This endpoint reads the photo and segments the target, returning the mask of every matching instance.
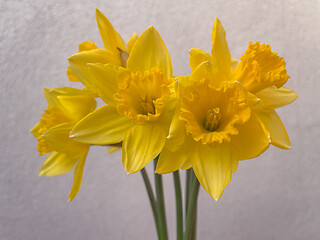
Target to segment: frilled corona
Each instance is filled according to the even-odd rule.
[[[230,136],[239,133],[235,125],[236,124],[241,124],[247,121],[250,116],[250,110],[247,103],[247,94],[242,85],[236,82],[226,82],[223,86],[215,87],[211,85],[209,79],[202,79],[198,82],[196,82],[192,85],[182,89],[180,94],[182,101],[180,119],[185,120],[186,131],[191,134],[195,141],[200,141],[204,144],[209,144],[214,146],[217,143],[230,142]]]
[[[171,94],[169,88],[173,80],[172,78],[168,79],[159,68],[155,67],[148,71],[146,71],[142,74],[141,72],[124,74],[119,80],[119,87],[118,91],[115,95],[115,99],[118,101],[117,106],[118,112],[122,115],[128,116],[133,122],[145,122],[157,120],[162,113],[165,105]]]
[[[37,138],[38,142],[37,149],[39,152],[39,156],[43,155],[52,151],[51,147],[49,145],[46,140],[42,136],[45,131],[60,124],[65,123],[73,121],[67,117],[61,110],[56,107],[50,106],[49,105],[42,115],[43,116],[40,120],[37,131]]]

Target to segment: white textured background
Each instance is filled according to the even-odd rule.
[[[287,69],[291,78],[286,86],[295,90],[300,95],[296,102],[278,111],[285,124],[292,142],[293,150],[285,151],[272,147],[262,156],[253,160],[241,162],[237,171],[219,202],[215,202],[201,188],[199,200],[198,221],[198,239],[237,240],[259,239],[264,240],[318,240],[320,235],[320,122],[319,106],[320,76],[320,0],[296,1],[292,0],[256,1],[252,0],[162,1],[132,1],[118,0],[90,1],[79,0],[65,1],[53,0],[14,1],[0,0],[0,94],[1,117],[0,174],[0,240],[9,240],[104,239],[116,240],[121,239],[157,239],[147,195],[140,174],[127,176],[122,166],[120,153],[106,155],[103,147],[93,147],[87,159],[82,187],[79,194],[71,204],[66,201],[73,179],[73,173],[50,178],[38,177],[38,171],[44,158],[37,155],[36,141],[28,130],[37,123],[46,105],[42,87],[79,86],[68,83],[66,73],[67,57],[76,52],[78,43],[92,39],[102,48],[102,44],[95,21],[95,8],[99,8],[109,19],[126,40],[134,31],[140,34],[148,25],[154,25],[163,38],[172,57],[175,75],[190,73],[188,62],[188,49],[194,47],[210,51],[212,26],[215,16],[219,17],[226,30],[228,43],[233,57],[239,58],[246,48],[249,41],[261,41],[269,44],[287,61]],[[165,175],[164,179],[168,224],[171,239],[175,239],[175,208],[172,175]]]

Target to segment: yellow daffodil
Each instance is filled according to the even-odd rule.
[[[50,153],[42,165],[39,175],[42,176],[53,176],[63,174],[69,172],[75,167],[74,176],[74,181],[73,186],[69,195],[69,201],[71,201],[77,194],[80,188],[85,161],[90,145],[77,142],[69,138],[70,131],[78,121],[94,110],[96,107],[96,101],[89,91],[85,90],[62,87],[61,88],[45,89],[45,96],[48,102],[48,107],[44,112],[40,121],[30,132],[37,138],[38,142],[37,148],[40,155]]]
[[[98,48],[95,44],[95,42],[92,43],[89,41],[84,42],[79,45],[79,52],[71,56],[69,59],[70,66],[68,67],[67,74],[70,81],[80,81],[89,89],[93,92],[99,91],[92,85],[90,80],[92,77],[90,72],[87,67],[87,63],[104,63],[102,64],[110,63],[119,66],[125,67],[127,59],[132,48],[134,44],[138,37],[135,32],[126,44],[118,32],[114,29],[112,25],[106,17],[97,9],[96,12],[96,19],[100,34],[105,48],[103,49]]]
[[[70,136],[75,140],[83,143],[94,144],[116,144],[122,142],[123,157],[123,166],[128,173],[134,173],[140,170],[160,153],[165,143],[166,138],[174,109],[174,104],[173,91],[174,81],[172,78],[172,65],[170,56],[159,34],[153,27],[150,27],[143,32],[134,45],[129,56],[126,69],[112,64],[89,64],[88,68],[93,77],[90,83],[96,87],[102,100],[107,104],[101,107],[80,121],[73,129]]]
[[[269,137],[257,117],[255,113],[251,111],[250,106],[251,98],[243,85],[235,81],[223,81],[225,75],[216,66],[209,62],[204,62],[197,67],[189,77],[180,78],[178,85],[178,93],[179,103],[170,127],[170,132],[164,149],[160,155],[156,172],[161,174],[175,171],[180,168],[185,169],[192,167],[200,183],[207,192],[216,200],[220,198],[225,188],[231,179],[231,174],[236,171],[239,160],[254,158],[266,150],[269,146]]]
[[[178,96],[180,100],[170,128],[170,133],[163,151],[160,156],[157,168],[157,173],[166,173],[174,171],[180,168],[185,169],[192,167],[199,181],[205,190],[216,200],[220,198],[225,188],[231,179],[231,175],[237,168],[239,160],[250,159],[258,156],[268,148],[270,143],[283,148],[289,148],[290,144],[287,134],[280,119],[273,109],[285,105],[293,101],[297,95],[292,91],[281,86],[290,78],[286,73],[284,60],[271,51],[269,46],[259,43],[253,44],[249,42],[249,48],[241,58],[240,63],[232,59],[228,47],[225,37],[225,32],[218,18],[214,24],[212,37],[213,43],[211,55],[199,49],[191,49],[189,57],[192,74],[188,77],[181,77],[178,84]]]
[[[70,65],[68,68],[67,73],[69,80],[73,82],[81,81],[87,89],[94,93],[98,96],[99,88],[97,90],[96,86],[89,80],[93,77],[87,66],[88,63],[100,63],[104,64],[108,63],[113,64],[119,66],[126,67],[127,60],[130,53],[134,44],[138,37],[138,36],[135,32],[126,44],[119,33],[116,31],[108,19],[97,9],[96,12],[96,19],[100,34],[105,48],[101,49],[96,46],[94,42],[87,41],[79,44],[79,52],[69,57],[69,61]],[[111,153],[122,148],[118,146],[110,146],[108,152]]]
[[[271,143],[276,146],[285,149],[291,148],[289,138],[285,129],[279,117],[274,109],[284,106],[294,101],[297,97],[295,92],[282,86],[290,79],[285,68],[285,60],[281,57],[277,56],[277,53],[272,52],[270,46],[259,42],[253,44],[249,41],[249,47],[241,57],[239,65],[237,60],[231,58],[227,43],[225,36],[225,32],[219,20],[216,18],[213,28],[212,39],[212,46],[211,55],[199,49],[190,49],[189,60],[191,69],[193,70],[204,61],[210,61],[218,68],[222,70],[226,81],[238,81],[246,87],[247,91],[253,94],[257,97],[257,102],[252,106],[252,110],[256,112],[259,119],[265,128],[269,131]]]

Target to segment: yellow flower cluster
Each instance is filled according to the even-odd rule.
[[[104,15],[97,9],[96,18],[104,48],[98,48],[95,44],[88,41],[79,45],[79,52],[69,57],[69,66],[67,72],[70,82],[79,81],[84,85],[84,89],[66,88],[45,89],[45,96],[48,102],[48,106],[39,122],[31,131],[38,141],[38,148],[40,155],[50,153],[40,169],[40,176],[49,176],[63,174],[70,171],[75,167],[74,183],[69,198],[70,202],[79,191],[85,161],[90,145],[109,145],[112,151],[122,148],[122,160],[124,169],[130,174],[138,172],[159,155],[156,173],[163,174],[192,168],[202,187],[216,200],[220,198],[225,188],[230,182],[232,173],[236,171],[240,160],[255,158],[264,152],[272,144],[280,148],[289,149],[290,143],[287,133],[275,109],[287,105],[296,99],[297,95],[291,90],[282,86],[289,80],[285,66],[285,61],[270,49],[269,45],[251,42],[239,61],[231,58],[224,29],[217,17],[213,25],[211,54],[199,49],[190,49],[189,58],[192,75],[172,77],[172,62],[166,47],[155,27],[149,27],[139,36],[134,33],[126,44]],[[96,110],[96,97],[100,98],[106,103]]]

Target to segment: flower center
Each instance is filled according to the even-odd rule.
[[[221,115],[219,107],[214,108],[210,109],[206,112],[206,115],[204,123],[204,128],[210,132],[212,132],[216,130],[219,126],[219,122],[221,118]]]
[[[69,122],[73,121],[68,118],[65,115],[61,110],[57,108],[52,106],[48,106],[47,110],[46,108],[45,110],[43,114],[42,113],[43,118],[40,119],[40,128],[39,126],[37,141],[38,139],[37,150],[38,150],[40,155],[43,155],[47,153],[52,151],[51,147],[49,145],[46,141],[42,136],[45,131],[60,124]]]
[[[171,79],[167,79],[160,69],[155,67],[150,70],[152,71],[146,71],[142,74],[141,72],[124,74],[119,77],[119,82],[118,91],[115,95],[115,98],[118,102],[117,107],[119,114],[127,116],[133,121],[139,123],[144,123],[148,121],[153,121],[157,120],[164,110],[165,105],[171,94],[170,85],[174,81]]]
[[[144,112],[144,115],[148,115],[149,113],[154,115],[155,113],[155,107],[153,101],[153,100],[150,96],[146,95],[144,96],[140,96],[140,100],[139,98],[140,104],[143,110],[141,111]]]

